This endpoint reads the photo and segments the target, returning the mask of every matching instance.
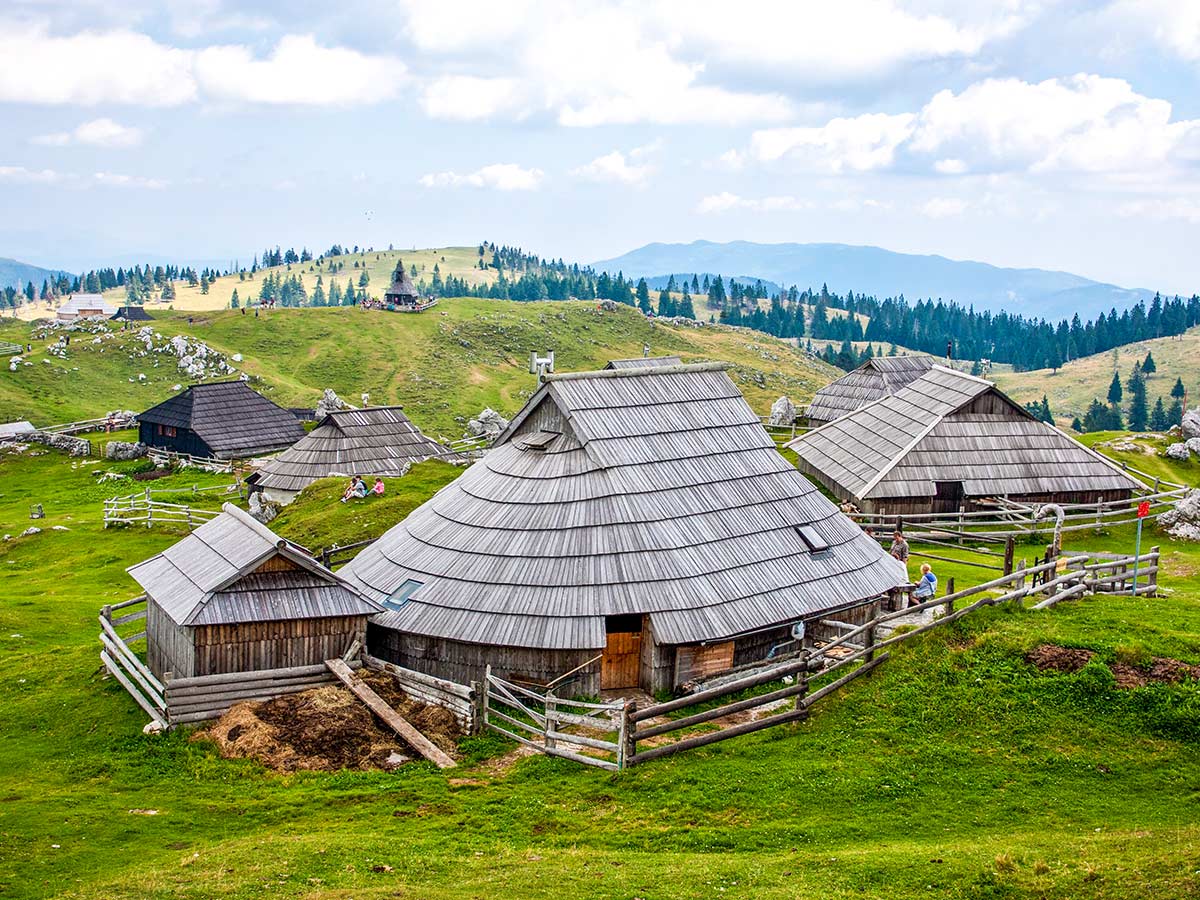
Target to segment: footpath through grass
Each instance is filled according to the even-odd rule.
[[[180,536],[144,527],[103,531],[94,475],[58,454],[0,458],[0,532],[17,534],[28,525],[28,503],[43,502],[49,524],[69,527],[0,543],[0,897],[146,898],[553,898],[1036,897],[1179,898],[1200,892],[1200,692],[1195,684],[1117,690],[1104,663],[1149,653],[1200,663],[1200,548],[1165,543],[1167,597],[1087,599],[1039,613],[989,609],[896,651],[884,667],[818,707],[812,719],[645,765],[616,777],[550,758],[503,761],[508,744],[488,736],[464,741],[465,766],[442,774],[426,764],[410,764],[392,773],[272,774],[251,763],[227,761],[183,730],[154,738],[140,734],[145,718],[119,686],[99,674],[96,615],[99,606],[136,592],[124,570]],[[277,524],[292,537],[320,544],[319,517],[346,538],[381,525],[382,508],[322,503],[293,507]],[[1043,641],[1094,649],[1096,661],[1073,675],[1041,673],[1023,657]],[[395,481],[394,502],[403,505],[444,483],[436,467],[416,467],[408,499]],[[1126,549],[1129,533],[1072,538],[1067,548]]]

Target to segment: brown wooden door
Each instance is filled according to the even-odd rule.
[[[606,621],[607,641],[602,659],[601,686],[602,690],[613,690],[639,686],[641,645],[642,637],[640,616],[612,616]]]

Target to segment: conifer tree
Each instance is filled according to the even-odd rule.
[[[1147,355],[1141,366],[1141,370],[1144,374],[1149,375],[1154,373],[1157,371],[1157,367],[1152,355],[1152,351],[1148,351]]]
[[[1151,431],[1160,432],[1166,431],[1168,427],[1167,420],[1167,413],[1161,396],[1159,396],[1150,414],[1150,419],[1149,423]]]
[[[1139,367],[1135,365],[1134,370],[1129,379],[1127,385],[1130,397],[1129,420],[1129,430],[1137,432],[1147,431],[1149,415],[1145,379]]]
[[[1120,378],[1118,373],[1114,372],[1107,396],[1108,401],[1111,405],[1116,406],[1122,402],[1123,396],[1123,392]]]
[[[237,289],[235,288],[232,292],[230,300],[230,309],[238,309],[240,306],[240,302]]]

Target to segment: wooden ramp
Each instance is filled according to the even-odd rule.
[[[413,726],[402,717],[385,701],[368,686],[360,680],[342,659],[325,659],[325,665],[340,681],[374,713],[396,732],[406,743],[428,760],[434,762],[440,769],[456,767],[455,761],[430,741]]]

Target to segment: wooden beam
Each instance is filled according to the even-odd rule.
[[[455,761],[429,740],[402,717],[367,685],[357,678],[343,660],[339,659],[325,660],[325,666],[357,697],[361,700],[381,719],[401,736],[408,745],[441,768],[450,768],[456,765]]]

